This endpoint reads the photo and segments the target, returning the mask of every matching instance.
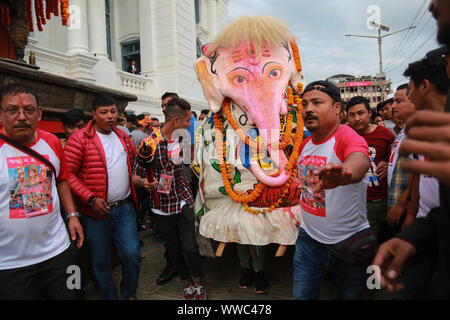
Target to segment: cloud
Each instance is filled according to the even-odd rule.
[[[367,19],[374,15],[366,11],[372,4],[380,9],[380,23],[390,27],[389,32],[394,32],[411,26],[412,21],[417,28],[386,37],[382,39],[383,71],[387,71],[387,78],[397,85],[407,80],[401,75],[409,63],[421,59],[426,52],[439,46],[436,40],[436,23],[427,9],[430,0],[323,0],[319,1],[307,0],[229,0],[229,20],[241,15],[269,15],[277,17],[285,21],[298,42],[305,76],[307,82],[328,77],[340,73],[352,74],[357,76],[366,75],[376,75],[379,70],[378,39],[351,37],[346,37],[345,34],[366,35],[377,36],[377,30],[367,29]]]

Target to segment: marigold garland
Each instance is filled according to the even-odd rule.
[[[59,16],[59,11],[58,4],[60,4],[61,18],[63,25],[68,26],[69,24],[69,0],[45,0],[45,10],[44,7],[44,0],[34,0],[34,4],[36,20],[36,24],[39,31],[43,31],[42,25],[46,25],[46,20],[50,20],[52,12],[55,16]],[[26,8],[27,14],[28,28],[29,32],[34,32],[33,16],[32,11],[32,0],[26,0]],[[7,18],[1,21],[5,26],[9,26],[10,17],[9,16],[9,7],[8,7]]]
[[[264,189],[265,185],[261,183],[258,183],[255,188],[254,191],[247,195],[243,195],[239,192],[234,191],[231,185],[231,166],[226,163],[226,146],[224,146],[223,138],[224,126],[219,114],[214,114],[214,123],[216,130],[216,143],[217,153],[219,156],[219,164],[222,177],[224,184],[225,190],[230,197],[236,202],[241,203],[247,203],[255,201],[261,194]]]
[[[277,201],[268,208],[260,210],[251,208],[249,204],[257,199],[268,186],[260,182],[256,185],[254,190],[250,193],[246,195],[235,191],[232,186],[235,182],[232,178],[232,172],[231,165],[226,162],[226,147],[223,134],[224,130],[224,125],[221,118],[221,113],[216,113],[213,117],[216,130],[216,141],[217,153],[219,156],[219,166],[225,190],[232,200],[238,203],[242,203],[245,210],[253,214],[265,214],[272,211],[281,206],[284,200],[290,191],[290,186],[297,174],[297,163],[299,155],[300,146],[303,138],[303,121],[300,115],[297,119],[297,127],[293,151],[285,168],[285,172],[290,173],[290,178],[283,187],[281,194]],[[257,149],[259,145],[254,142],[244,133],[242,129],[238,127],[231,115],[230,102],[227,98],[224,103],[224,113],[227,120],[241,139],[248,145]],[[291,90],[288,89],[292,98],[288,99],[288,104],[292,106],[294,101],[297,105],[296,108],[297,114],[301,114],[301,99],[297,95],[293,96],[292,91],[292,87]],[[291,135],[292,131],[292,114],[287,115],[287,122],[285,134]]]
[[[263,146],[259,141],[255,141],[249,138],[245,133],[242,128],[239,127],[236,122],[233,118],[231,114],[230,102],[229,99],[225,99],[224,104],[224,114],[227,120],[230,124],[240,139],[246,143],[249,147],[255,150],[263,150]]]
[[[300,58],[299,51],[297,44],[294,37],[290,42],[293,52],[294,59],[296,66],[298,72],[301,72],[302,70],[301,62]]]

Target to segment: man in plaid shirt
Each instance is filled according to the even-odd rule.
[[[398,134],[393,144],[391,154],[388,165],[388,183],[389,187],[388,192],[388,207],[387,220],[389,225],[398,229],[402,225],[399,223],[405,219],[408,205],[408,198],[410,194],[410,187],[413,176],[403,169],[402,164],[408,160],[408,156],[399,155],[398,151],[402,142],[406,140],[405,129],[404,127]],[[407,96],[408,84],[403,84],[397,88],[394,97],[394,101],[392,106],[393,116],[396,122],[405,122],[415,111],[415,106],[409,99]]]
[[[180,277],[187,285],[184,291],[184,298],[202,300],[206,299],[206,291],[202,284],[202,277],[201,258],[198,247],[195,230],[195,215],[193,207],[194,202],[191,190],[183,169],[183,162],[190,161],[190,145],[189,136],[185,134],[190,124],[191,108],[188,102],[179,98],[174,98],[168,102],[164,110],[165,122],[161,127],[144,140],[138,150],[138,154],[134,172],[137,176],[134,182],[138,185],[146,188],[151,194],[151,206],[155,215],[155,222],[165,242],[169,260]]]

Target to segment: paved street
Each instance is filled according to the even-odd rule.
[[[290,246],[283,257],[274,258],[278,246],[274,245],[269,245],[266,256],[266,271],[269,278],[271,287],[268,293],[261,295],[256,294],[253,287],[246,290],[239,288],[238,281],[240,274],[240,270],[235,244],[227,244],[222,257],[218,258],[203,258],[203,269],[205,278],[204,282],[207,289],[207,300],[292,300],[292,259],[295,247]],[[179,300],[183,298],[183,284],[177,276],[170,283],[158,286],[155,279],[163,269],[165,264],[164,255],[164,243],[153,240],[153,234],[149,231],[141,231],[139,235],[144,244],[141,250],[142,262],[139,286],[137,294],[139,300]],[[382,299],[395,299],[396,296],[387,293],[383,290],[373,290],[364,294],[363,299],[377,300]],[[337,299],[336,293],[328,281],[323,281],[320,298],[322,300]],[[86,299],[91,301],[99,298],[91,280],[87,287]],[[119,264],[112,272],[118,289],[121,277],[121,268]]]

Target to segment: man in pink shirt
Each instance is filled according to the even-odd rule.
[[[327,274],[331,276],[341,299],[357,299],[363,290],[367,279],[366,269],[375,252],[376,241],[366,216],[366,197],[368,181],[366,174],[369,168],[369,157],[367,142],[347,125],[341,125],[339,116],[341,107],[341,99],[339,89],[332,83],[325,81],[316,81],[307,85],[303,93],[303,109],[302,114],[306,128],[312,135],[301,144],[298,173],[302,186],[301,203],[302,213],[302,221],[298,236],[294,258],[294,282],[293,291],[295,299],[318,299],[321,281]]]

